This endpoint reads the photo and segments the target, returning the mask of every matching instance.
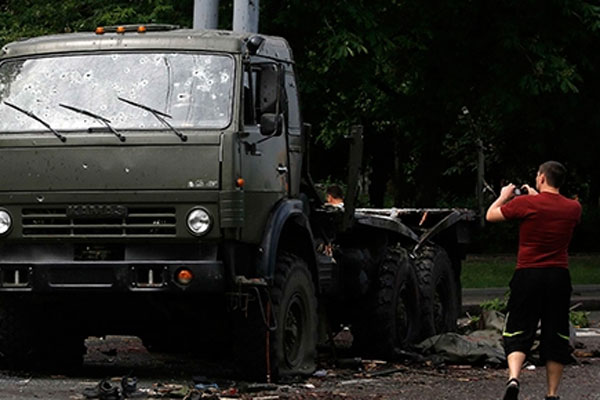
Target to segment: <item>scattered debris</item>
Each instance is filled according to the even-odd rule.
[[[367,373],[367,377],[378,377],[390,375],[401,372],[405,372],[407,368],[394,368],[390,369],[383,370]]]
[[[215,383],[206,384],[202,383],[198,383],[194,385],[194,388],[197,390],[203,391],[214,390],[218,390],[219,388],[219,386]]]
[[[437,335],[427,339],[414,347],[422,353],[429,356],[430,361],[434,364],[448,363],[453,364],[479,364],[500,365],[504,364],[506,360],[503,348],[501,332],[503,327],[504,315],[497,311],[491,310],[485,310],[480,318],[477,322],[479,329],[466,334],[448,333]]]
[[[191,395],[192,389],[186,385],[176,384],[172,384],[156,383],[152,385],[152,389],[154,389],[154,393],[151,393],[151,397],[164,397],[167,395],[171,397],[182,398]]]
[[[579,358],[589,358],[600,357],[600,351],[599,349],[595,349],[591,351],[578,350],[574,351],[573,355]]]
[[[448,366],[449,369],[458,370],[463,370],[470,369],[473,367],[470,365],[452,365]]]
[[[351,358],[346,358],[338,359],[336,362],[336,366],[339,368],[355,369],[359,369],[363,367],[363,362],[361,358],[359,357],[355,357]]]
[[[600,337],[600,329],[596,328],[578,328],[580,329],[576,329],[576,337]]]
[[[18,381],[18,385],[27,385],[32,379],[32,377],[31,377]]]
[[[264,391],[274,391],[278,389],[278,387],[276,384],[266,383],[250,383],[252,384],[247,384],[240,386],[240,392],[245,393],[250,393]]]
[[[336,348],[344,349],[348,349],[352,347],[353,341],[354,339],[349,327],[347,326],[343,326],[341,331],[336,334],[333,338],[333,341]]]
[[[365,378],[367,379],[355,379],[343,381],[338,384],[342,385],[353,385],[358,384],[371,383],[375,381],[375,379]]]
[[[444,362],[455,364],[484,364],[501,365],[506,361],[504,351],[499,343],[500,335],[494,331],[477,331],[470,335],[461,335],[454,333],[447,333],[429,338],[417,345],[416,348],[421,350],[425,354],[435,355],[433,362],[438,364]]]
[[[137,390],[137,379],[129,376],[125,376],[121,378],[103,379],[94,387],[83,389],[83,395],[89,399],[112,400],[120,400],[126,398],[132,398],[139,397],[144,394],[144,393]]]
[[[327,375],[327,371],[325,369],[322,369],[315,371],[313,374],[314,377],[326,377]]]
[[[494,330],[498,332],[502,332],[504,325],[505,315],[497,311],[491,310],[484,310],[482,313],[480,323],[480,330]]]

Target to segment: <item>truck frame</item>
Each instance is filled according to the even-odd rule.
[[[365,354],[393,359],[416,340],[453,329],[461,306],[460,269],[474,213],[464,209],[356,209],[356,176],[360,165],[362,130],[353,129],[348,191],[344,208],[325,205],[310,176],[307,158],[310,126],[302,121],[292,50],[284,39],[267,35],[210,30],[192,30],[163,25],[100,27],[95,32],[63,34],[29,39],[5,45],[0,55],[0,361],[4,366],[17,367],[50,360],[70,365],[82,362],[85,336],[124,333],[139,335],[149,348],[203,352],[229,342],[241,374],[254,379],[278,379],[288,375],[309,374],[315,369],[317,344],[327,341],[327,332],[339,324],[351,324],[356,348]]]

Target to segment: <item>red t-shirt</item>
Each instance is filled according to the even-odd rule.
[[[527,195],[516,197],[501,207],[502,215],[507,219],[520,219],[519,246],[516,268],[562,267],[568,269],[568,260],[567,249],[572,237],[573,230],[581,218],[581,206],[578,201],[568,199],[561,195],[547,192],[543,192],[537,195]]]

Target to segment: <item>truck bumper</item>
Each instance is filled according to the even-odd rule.
[[[205,261],[170,261],[143,261],[67,262],[40,263],[24,262],[0,262],[0,292],[56,292],[75,291],[98,292],[176,292],[221,293],[225,291],[225,279],[223,263],[215,260]],[[192,274],[192,280],[187,284],[182,284],[177,279],[177,273],[183,269],[188,269]]]

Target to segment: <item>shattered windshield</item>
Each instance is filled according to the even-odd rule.
[[[116,130],[132,130],[165,129],[164,125],[147,110],[120,102],[119,97],[140,103],[169,115],[169,123],[176,129],[222,129],[229,125],[232,111],[234,60],[231,56],[183,53],[115,53],[104,54],[61,56],[9,61],[0,64],[0,130],[6,132],[26,132],[47,130],[39,122],[7,106],[3,102],[16,104],[39,117],[55,129],[61,131],[71,131],[86,130],[103,126],[101,122],[90,117],[72,112],[58,105],[64,103],[97,113],[108,119]]]

